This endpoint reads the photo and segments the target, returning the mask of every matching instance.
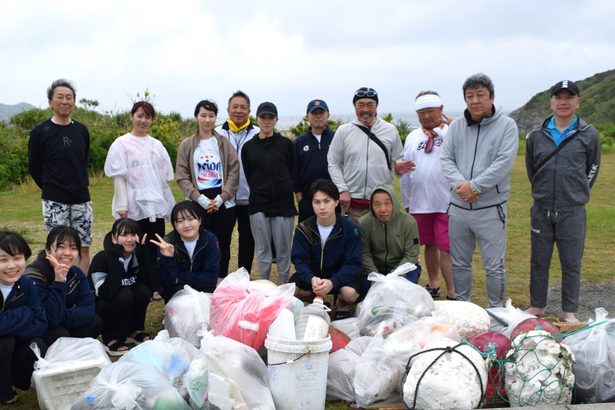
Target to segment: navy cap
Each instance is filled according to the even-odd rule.
[[[553,96],[558,92],[564,89],[565,89],[569,91],[573,94],[577,96],[580,96],[580,92],[578,86],[573,82],[569,80],[564,80],[555,84],[551,89],[551,96]]]
[[[256,114],[257,117],[260,117],[264,115],[269,114],[275,116],[277,119],[278,115],[277,109],[276,107],[273,103],[269,102],[263,102],[258,106]]]
[[[328,106],[327,105],[325,101],[319,99],[315,99],[315,100],[310,101],[307,107],[306,113],[310,113],[317,109],[322,109],[327,112],[329,112]]]

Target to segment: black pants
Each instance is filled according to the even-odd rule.
[[[202,227],[211,232],[218,238],[221,255],[218,277],[227,277],[230,258],[230,251],[231,241],[235,218],[235,207],[227,209],[224,204],[220,207],[218,211],[213,213],[207,213],[199,204],[195,202],[198,208],[202,210]],[[215,198],[216,195],[207,193],[214,190],[206,190],[201,192],[209,198]]]
[[[43,340],[47,346],[51,346],[59,337],[65,337],[86,338],[84,337],[96,338],[102,333],[103,322],[100,316],[95,315],[93,320],[90,323],[77,327],[68,328],[62,325],[52,328],[48,328],[43,336]]]
[[[238,243],[238,267],[244,267],[249,272],[251,272],[254,255],[255,247],[249,220],[249,205],[235,205],[235,213],[238,230],[238,234],[239,238]]]
[[[101,317],[103,322],[102,339],[105,344],[113,340],[123,341],[135,331],[144,329],[145,318],[148,305],[153,292],[145,285],[141,283],[137,283],[130,287],[122,287],[111,302],[99,298],[96,303],[96,313]]]
[[[29,390],[34,363],[37,359],[36,356],[29,346],[33,341],[37,344],[40,350],[41,356],[44,356],[47,350],[47,346],[41,338],[37,338],[21,339],[11,335],[6,336],[0,336],[0,403],[7,401],[13,397],[12,390],[13,386],[23,390]]]

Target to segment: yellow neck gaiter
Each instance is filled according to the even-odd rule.
[[[227,121],[229,128],[231,132],[236,133],[243,130],[248,127],[250,123],[250,119],[248,118],[245,123],[240,126],[238,126],[229,118]]]

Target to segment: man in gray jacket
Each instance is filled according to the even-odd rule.
[[[472,275],[472,261],[475,245],[479,244],[486,276],[488,307],[501,306],[504,299],[506,280],[504,261],[506,246],[506,204],[510,190],[509,173],[517,156],[518,144],[518,130],[515,122],[493,106],[495,88],[490,78],[484,74],[474,74],[463,83],[464,98],[467,106],[464,115],[451,123],[442,149],[441,160],[443,172],[451,188],[449,219],[450,250],[457,300],[471,301]]]
[[[563,80],[551,87],[551,108],[554,115],[546,119],[540,127],[529,133],[526,144],[526,167],[531,186],[534,203],[531,209],[531,237],[530,300],[531,306],[528,312],[537,315],[544,314],[547,301],[548,278],[554,243],[557,243],[562,273],[562,318],[569,322],[575,322],[579,299],[580,275],[586,228],[585,205],[589,199],[591,189],[597,177],[600,163],[600,141],[598,131],[575,114],[579,106],[579,89],[573,81]]]

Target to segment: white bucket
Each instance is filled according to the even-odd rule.
[[[331,338],[310,341],[281,339],[268,335],[265,344],[267,355],[270,387],[274,401],[277,410],[322,410],[325,405],[328,363],[328,356],[332,346]]]

